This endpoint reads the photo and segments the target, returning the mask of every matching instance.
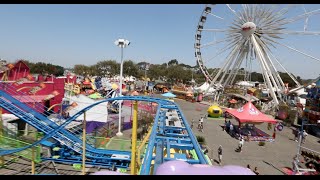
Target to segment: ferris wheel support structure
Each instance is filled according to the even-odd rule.
[[[315,36],[320,35],[320,31],[307,31],[307,24],[309,30],[310,24],[310,19],[312,15],[320,14],[320,9],[307,12],[306,8],[303,7],[304,13],[289,18],[286,16],[292,16],[288,12],[301,5],[289,5],[285,7],[277,5],[232,5],[226,4],[226,6],[219,7],[217,12],[212,13],[212,8],[218,6],[214,4],[206,5],[199,20],[196,33],[195,50],[195,56],[197,60],[197,64],[210,85],[204,93],[207,94],[210,88],[215,88],[215,98],[226,87],[233,84],[239,75],[239,71],[244,72],[244,80],[248,79],[253,71],[252,61],[256,60],[258,66],[260,67],[262,76],[267,89],[275,104],[278,105],[280,100],[282,100],[287,88],[281,77],[274,61],[280,65],[280,69],[283,69],[296,84],[299,88],[301,85],[293,75],[287,71],[274,54],[277,46],[281,46],[292,52],[300,54],[304,58],[308,58],[320,62],[320,59],[296,48],[281,41],[283,35],[290,36],[295,36],[308,35]],[[220,68],[214,69],[210,75],[206,66],[214,64],[209,61],[216,60],[220,56],[225,56],[223,63]],[[304,20],[304,24],[303,31],[299,30],[290,30],[291,24],[300,20]],[[217,22],[213,28],[208,27],[204,28],[209,17],[213,17]],[[204,36],[209,33],[214,33],[213,41],[206,42]],[[206,57],[206,62],[202,54],[216,52],[211,58]],[[225,16],[232,16],[230,17],[223,17],[217,14],[223,7],[226,12],[223,12]],[[211,47],[216,47],[213,51],[205,50]],[[245,68],[241,68],[245,61]],[[207,23],[211,26],[213,24]]]

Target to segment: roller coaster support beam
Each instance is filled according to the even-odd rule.
[[[83,114],[84,117],[83,122],[83,139],[82,137],[83,145],[82,160],[82,175],[85,175],[86,174],[85,170],[86,166],[85,164],[86,156],[86,110]]]
[[[136,101],[134,101],[133,104],[134,109],[133,114],[132,135],[132,139],[131,152],[131,162],[130,167],[131,171],[131,175],[135,175],[136,173],[136,153],[137,135],[137,129],[138,111],[138,102]],[[120,124],[119,125],[120,127]]]
[[[2,109],[0,106],[0,137],[3,138],[3,126],[2,113]],[[0,156],[0,166],[1,168],[4,164],[4,156]]]
[[[35,156],[36,150],[34,145],[31,149],[32,155],[31,160],[32,158],[31,165],[31,174],[34,175],[35,173]],[[34,131],[35,139],[37,142],[38,140],[37,131]]]

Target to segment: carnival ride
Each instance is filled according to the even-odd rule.
[[[207,80],[209,81],[210,85],[206,92],[206,94],[211,86],[216,88],[215,94],[221,94],[225,87],[233,85],[237,75],[243,75],[245,81],[250,81],[252,71],[260,66],[261,72],[269,94],[273,99],[273,103],[277,106],[282,99],[287,87],[281,78],[278,69],[281,69],[288,74],[293,81],[300,87],[301,85],[292,74],[288,72],[280,62],[280,55],[275,55],[276,53],[283,52],[281,48],[297,53],[301,55],[301,60],[307,62],[307,57],[320,62],[320,59],[298,49],[284,42],[289,36],[308,35],[319,35],[320,31],[307,31],[308,24],[311,16],[320,13],[320,9],[307,12],[303,5],[256,5],[252,4],[248,5],[245,4],[241,5],[218,5],[210,4],[205,6],[198,23],[195,38],[195,56],[199,67]],[[299,23],[299,20],[305,20],[303,31],[291,30],[295,22]],[[216,68],[210,75],[209,69],[214,64],[222,60],[223,64],[220,68]],[[305,11],[299,15],[291,17],[292,13],[300,11]],[[300,44],[302,43],[297,41],[299,49],[306,48]],[[219,16],[222,12],[226,12],[223,16]],[[296,23],[297,27],[302,26]],[[224,56],[220,60],[219,56]]]
[[[53,154],[49,157],[41,157],[41,160],[46,160],[63,163],[76,164],[90,165],[102,167],[113,167],[129,169],[136,174],[152,174],[156,171],[158,166],[167,161],[179,159],[191,164],[211,164],[210,160],[203,153],[200,146],[179,107],[176,103],[166,100],[158,98],[135,96],[126,96],[111,98],[99,101],[84,108],[72,116],[66,119],[60,119],[59,125],[55,121],[44,115],[46,110],[43,104],[35,102],[33,105],[22,103],[21,98],[32,98],[32,96],[23,96],[23,93],[18,91],[14,85],[6,82],[0,82],[0,107],[13,114],[39,131],[44,133],[43,138],[29,145],[18,148],[5,148],[0,149],[0,156],[3,156],[20,152],[39,145],[43,145],[48,146]],[[144,154],[140,155],[136,158],[135,147],[133,152],[126,151],[98,149],[86,141],[85,115],[87,111],[95,106],[105,102],[120,100],[126,100],[135,102],[140,101],[157,103],[158,105],[152,128],[149,135],[149,141]],[[84,116],[82,131],[77,128],[77,133],[65,127],[81,115]],[[193,153],[193,158],[186,158],[185,150]],[[142,158],[142,162],[139,171],[136,171],[136,161],[141,161]],[[172,156],[171,149],[176,151]],[[21,97],[18,101],[15,97]],[[133,140],[132,146],[135,145]]]

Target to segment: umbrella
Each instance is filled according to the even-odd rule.
[[[173,94],[174,93],[168,92],[163,94],[162,95],[162,96],[170,98],[173,98],[177,96]]]

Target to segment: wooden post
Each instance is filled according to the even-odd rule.
[[[33,147],[31,148],[32,154],[31,169],[31,174],[34,175],[35,173],[35,160],[34,162],[35,156],[35,147]]]
[[[138,111],[138,102],[136,101],[135,100],[133,104],[134,108],[133,115],[132,134],[132,139],[131,156],[131,162],[130,167],[131,171],[131,175],[135,175],[136,169],[136,151],[137,135],[137,127]]]
[[[82,137],[83,145],[82,160],[82,175],[85,175],[86,174],[85,169],[86,168],[85,164],[85,160],[86,156],[85,157],[86,151],[86,112],[84,112],[83,127],[83,139]]]
[[[34,146],[31,148],[32,154],[31,169],[31,174],[34,175],[35,173],[35,152],[36,150]],[[35,135],[34,133],[35,137],[35,141],[37,141],[38,140],[37,135],[37,131],[36,130],[34,131]]]

